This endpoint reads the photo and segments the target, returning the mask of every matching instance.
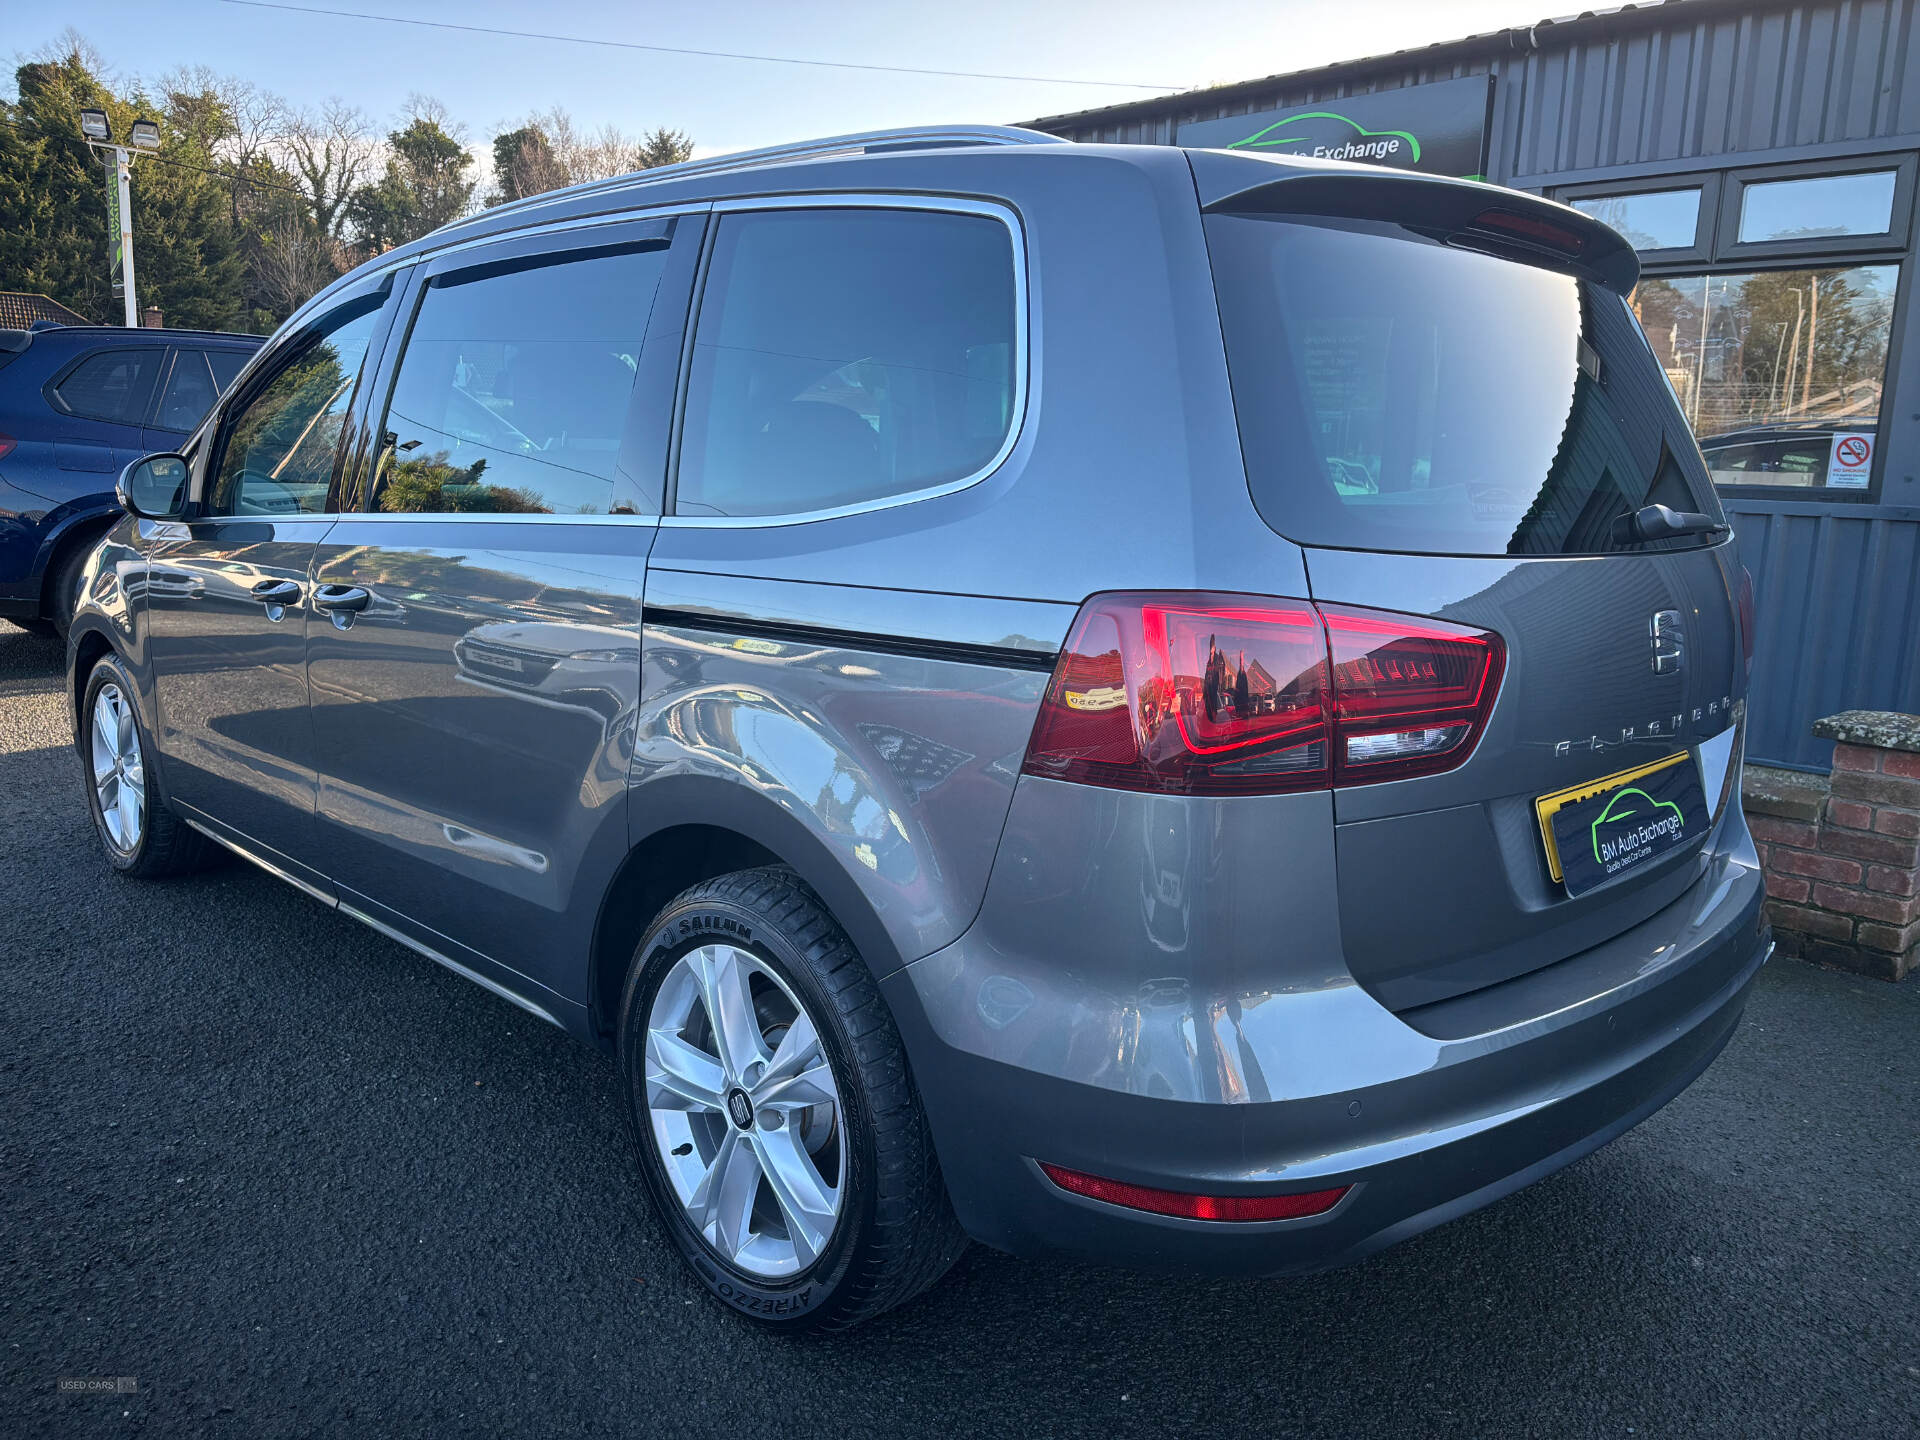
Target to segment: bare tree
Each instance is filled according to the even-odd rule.
[[[256,281],[261,294],[279,314],[288,314],[341,273],[343,262],[340,243],[330,236],[316,232],[297,217],[287,215],[276,222],[264,237],[254,262]]]
[[[284,147],[292,168],[304,189],[315,228],[326,236],[338,238],[344,224],[347,198],[371,171],[379,148],[364,112],[337,98],[327,100],[317,115],[304,111],[292,117],[285,129]]]
[[[494,190],[489,203],[540,193],[568,185],[609,178],[691,158],[692,142],[685,134],[662,127],[643,137],[630,136],[609,123],[596,132],[583,131],[565,109],[557,106],[531,115],[517,128],[494,138]]]

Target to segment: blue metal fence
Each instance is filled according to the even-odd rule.
[[[1724,503],[1755,585],[1757,642],[1748,717],[1747,755],[1751,761],[1821,771],[1828,767],[1832,746],[1808,733],[1814,719],[1845,709],[1880,709],[1920,714],[1920,508],[1887,506],[1838,507],[1814,502],[1728,499]]]

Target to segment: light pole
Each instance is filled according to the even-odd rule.
[[[137,153],[152,152],[159,148],[158,124],[150,119],[137,119],[130,125],[127,147],[113,143],[108,115],[98,108],[80,111],[81,132],[89,147],[101,153],[106,160],[111,284],[123,294],[125,325],[137,329],[139,322],[133,249],[130,195],[130,168]]]

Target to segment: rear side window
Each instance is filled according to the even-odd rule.
[[[205,352],[219,393],[223,393],[233,382],[250,357],[250,353],[231,350],[213,350]]]
[[[678,470],[676,510],[682,515],[747,517],[802,514],[908,494],[971,477],[993,462],[1011,428],[1016,390],[1016,287],[1012,234],[1006,223],[988,216],[904,209],[819,209],[735,213],[721,219],[696,331]]]
[[[468,271],[437,278],[424,295],[395,378],[380,461],[368,508],[386,512],[607,514],[640,352],[666,252],[663,242],[646,249],[547,261],[526,269]]]
[[[77,417],[134,425],[143,424],[156,374],[165,351],[158,348],[102,350],[86,357],[53,386],[50,393],[58,407]]]
[[[154,423],[160,428],[181,432],[191,432],[211,407],[220,392],[204,351],[183,348],[176,352],[174,364],[162,393]]]
[[[1668,384],[1623,298],[1603,287],[1547,270],[1427,242],[1387,227],[1220,215],[1206,220],[1236,407],[1254,501],[1273,529],[1308,545],[1445,554],[1579,554],[1627,547],[1617,521],[1648,503],[1721,515],[1703,464]],[[1706,537],[1689,537],[1663,546],[1706,543]]]

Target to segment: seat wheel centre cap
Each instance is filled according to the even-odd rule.
[[[726,1101],[729,1117],[736,1126],[744,1130],[751,1126],[754,1113],[751,1100],[743,1089],[737,1087],[729,1091]]]

